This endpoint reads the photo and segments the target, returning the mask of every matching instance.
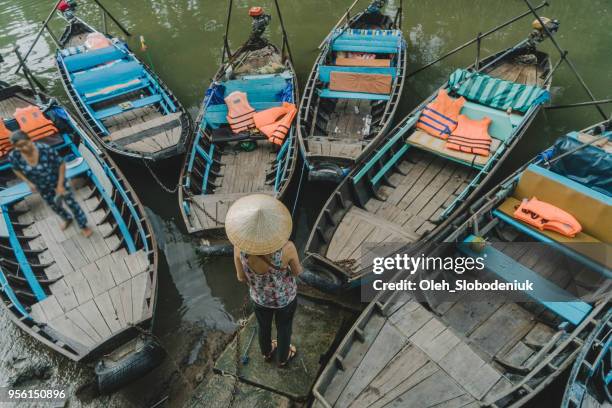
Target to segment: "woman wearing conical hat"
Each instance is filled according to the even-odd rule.
[[[262,194],[255,194],[240,198],[228,210],[225,225],[227,236],[234,246],[234,259],[238,281],[248,283],[250,296],[259,327],[258,336],[260,349],[266,361],[271,361],[276,351],[280,367],[284,367],[297,353],[295,346],[291,344],[292,324],[297,305],[297,288],[296,277],[303,271],[301,266],[295,245],[289,239],[292,229],[292,222],[290,213],[282,203],[271,196]],[[273,319],[277,330],[277,340],[272,340],[271,335]]]

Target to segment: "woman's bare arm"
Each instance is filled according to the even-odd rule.
[[[36,188],[34,184],[21,172],[17,170],[13,169],[13,171],[18,178],[27,183],[30,188],[31,192],[34,193],[36,192]]]
[[[293,276],[297,276],[301,274],[303,270],[295,245],[290,241],[285,248],[286,253],[289,259],[288,262]]]
[[[243,283],[246,282],[246,276],[244,272],[242,263],[240,257],[240,250],[236,247],[234,247],[234,262],[236,271],[237,279],[238,281]]]

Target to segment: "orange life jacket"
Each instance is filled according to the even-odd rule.
[[[255,128],[253,117],[255,110],[250,105],[247,98],[247,94],[239,91],[234,91],[224,99],[228,108],[228,112],[227,119],[233,132],[238,133],[244,132],[249,130]]]
[[[0,117],[0,157],[2,157],[6,154],[12,149],[12,145],[9,138],[10,138],[11,132],[6,126],[2,117]]]
[[[446,146],[447,148],[473,154],[485,156],[489,156],[492,139],[488,132],[488,128],[491,122],[490,118],[486,117],[480,120],[473,120],[464,115],[459,115],[458,121],[458,125],[447,140]]]
[[[426,106],[421,113],[416,126],[431,135],[446,140],[457,126],[458,116],[466,100],[462,97],[457,99],[451,98],[445,90],[441,89],[438,93],[436,99]]]
[[[31,105],[23,108],[17,108],[14,114],[14,116],[18,123],[21,130],[28,134],[31,139],[35,141],[58,133],[58,130],[53,123],[53,122],[46,118],[41,110],[36,106]]]
[[[266,135],[269,141],[280,146],[283,142],[289,131],[294,118],[297,112],[297,108],[293,103],[283,102],[282,106],[268,109],[255,113],[254,118],[255,125],[260,132]]]
[[[563,210],[548,203],[538,200],[535,196],[530,199],[524,199],[514,213],[514,217],[541,230],[551,230],[572,238],[583,229],[580,223],[570,214]]]

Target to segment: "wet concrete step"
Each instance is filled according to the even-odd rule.
[[[216,363],[214,369],[216,373],[235,376],[237,371],[238,378],[247,383],[286,396],[295,401],[305,401],[308,397],[320,369],[321,356],[328,352],[347,315],[337,307],[312,303],[301,298],[294,320],[292,342],[299,352],[286,368],[279,369],[274,362],[264,362],[255,337],[247,352],[250,361],[245,365],[236,361],[236,344],[235,340],[226,348]],[[240,338],[241,358],[245,351],[256,324],[253,314],[247,324],[241,331]],[[273,339],[275,334],[273,328]]]

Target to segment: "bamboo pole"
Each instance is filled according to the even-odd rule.
[[[31,73],[24,63],[23,70],[23,74],[30,87],[34,93],[38,95],[34,85],[38,87],[41,92],[47,92],[45,88]],[[13,50],[16,55],[19,62],[23,64],[23,58],[20,53],[16,45]]]
[[[44,21],[42,26],[39,30],[32,44],[26,53],[23,57],[21,62],[15,71],[17,74],[29,56],[34,47],[38,41],[49,22],[57,10],[57,8],[62,0],[58,0],[55,4],[52,10],[48,16]]]
[[[103,12],[105,12],[110,18],[121,30],[125,35],[130,36],[131,36],[131,34],[113,15],[103,6],[99,0],[93,0]]]
[[[534,8],[531,4],[529,0],[524,0],[531,12],[536,18],[541,25],[543,29],[551,40],[561,56],[566,62],[587,94],[588,94],[592,101],[597,101],[594,95],[588,87],[586,83],[582,77],[577,70],[572,61],[568,56],[568,52],[562,49],[556,39],[542,20]],[[599,105],[595,104],[596,107],[604,119],[607,119],[607,116]]]
[[[292,64],[293,64],[293,60],[291,50],[289,44],[288,38],[281,12],[278,2],[278,0],[275,0],[275,4],[280,23],[283,36],[283,40],[285,45],[286,45],[289,58]]]
[[[433,61],[407,75],[407,79],[408,78],[424,70],[446,58],[460,51],[484,38],[513,23],[531,14],[531,11],[527,11],[487,31],[481,35],[459,46],[440,57]],[[534,9],[538,10],[549,5],[547,1],[545,1]]]
[[[359,1],[360,0],[355,0],[347,10],[338,21],[334,27],[330,30],[330,34],[332,32],[339,27],[342,22],[348,17],[350,12],[355,6]],[[329,36],[329,34],[328,34],[319,45],[317,49],[321,49]]]
[[[229,0],[229,4],[227,16],[226,21],[225,33],[223,39],[222,61],[222,65],[225,61],[225,57],[227,54],[228,60],[231,59],[231,52],[229,48],[228,38],[229,32],[229,28],[231,20],[231,16],[233,5],[233,0]]]

